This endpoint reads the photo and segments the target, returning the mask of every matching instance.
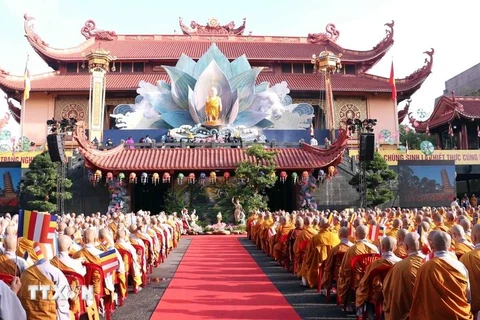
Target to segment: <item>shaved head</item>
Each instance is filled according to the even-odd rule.
[[[418,252],[420,249],[420,236],[418,233],[414,232],[410,232],[405,236],[404,243],[408,252],[409,253]]]
[[[349,233],[349,229],[346,227],[341,227],[338,232],[339,236],[340,239],[344,239],[348,238]]]
[[[84,233],[84,240],[85,244],[93,244],[95,243],[96,231],[92,229],[86,229]]]
[[[17,236],[15,235],[7,235],[5,239],[4,240],[4,246],[6,251],[8,251],[15,252],[17,248]]]
[[[404,242],[405,236],[407,235],[408,231],[405,229],[400,229],[399,231],[398,229],[397,236],[397,241],[400,242]]]
[[[69,252],[70,248],[72,244],[73,243],[71,238],[69,236],[65,235],[61,235],[58,237],[58,241],[59,251],[62,252]]]
[[[432,246],[433,252],[442,251],[446,251],[450,248],[451,244],[451,237],[445,232],[441,231],[437,231],[432,237]]]
[[[397,241],[396,240],[396,239],[390,236],[386,236],[388,237],[384,237],[381,241],[382,251],[385,252],[393,251],[395,249]]]
[[[475,245],[480,243],[480,224],[477,224],[473,226],[472,231],[472,240]]]
[[[307,227],[311,225],[312,223],[312,218],[310,216],[306,216],[304,219],[304,226]]]
[[[319,219],[319,226],[322,228],[328,228],[330,224],[328,220],[325,218],[323,217]]]
[[[368,231],[368,227],[364,225],[359,225],[356,229],[356,236],[358,240],[362,240],[366,238]]]
[[[454,239],[464,239],[465,237],[465,232],[462,226],[460,225],[455,225],[451,228],[451,232]]]

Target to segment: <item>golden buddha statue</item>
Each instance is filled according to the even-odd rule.
[[[222,103],[221,99],[218,95],[217,89],[213,86],[210,90],[209,95],[206,102],[205,108],[205,112],[207,117],[207,121],[210,122],[216,122],[219,120],[221,111],[222,111]]]

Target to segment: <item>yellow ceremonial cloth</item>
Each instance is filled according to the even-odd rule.
[[[288,236],[291,231],[294,230],[295,226],[294,225],[290,223],[286,223],[285,225],[281,226],[280,227],[276,235],[276,239],[273,252],[273,255],[276,260],[280,262],[282,260],[284,251],[286,250],[288,240]]]
[[[113,222],[109,223],[108,227],[111,231],[112,230],[114,236],[116,239],[116,235],[118,228],[118,227],[117,223]]]
[[[417,255],[411,255],[396,264],[387,275],[383,283],[383,297],[384,295],[383,311],[385,315],[385,320],[404,320],[408,319],[410,309],[412,304],[413,296],[413,288],[418,270],[422,265],[424,260],[423,256]]]
[[[72,257],[73,259],[85,258],[87,262],[95,264],[101,267],[101,263],[100,258],[92,254],[85,248],[83,248],[75,253]],[[101,280],[102,282],[101,275],[96,271],[95,270],[92,276],[92,284],[94,287],[94,293],[97,294],[104,294],[100,292],[101,286]]]
[[[324,260],[324,265],[322,277],[322,287],[326,289],[331,287],[332,281],[338,277],[338,273],[342,262],[342,260],[337,261],[334,257],[338,253],[346,252],[348,250],[349,246],[343,243],[341,243],[331,249],[332,250],[328,255],[325,261]],[[335,266],[334,264],[335,261]]]
[[[339,270],[339,274],[337,284],[337,294],[340,304],[343,304],[346,298],[351,286],[351,273],[352,273],[350,265],[353,258],[358,255],[370,253],[378,253],[371,248],[363,243],[364,242],[359,241],[347,250],[343,259],[341,266]],[[358,287],[360,279],[355,279],[354,288]]]
[[[397,235],[399,230],[398,228],[393,228],[389,230],[386,234],[386,236],[390,236],[394,238],[395,239],[397,239]]]
[[[310,241],[317,232],[312,226],[309,226],[301,231],[295,240],[293,248],[294,252],[294,261],[297,274],[297,276],[301,277],[301,267],[306,249],[306,245],[305,248],[303,244],[306,241]]]
[[[445,221],[444,224],[449,230],[455,225],[456,225],[455,221]]]
[[[179,237],[179,233],[177,229],[177,226],[175,222],[171,220],[167,220],[167,222],[166,223],[172,227],[174,231],[173,232],[172,240],[173,240],[172,246],[175,248],[178,246]]]
[[[14,276],[19,276],[19,271],[15,261],[5,254],[0,254],[0,273],[7,274]]]
[[[458,243],[456,242],[454,246],[455,252],[456,255],[458,256],[463,255],[473,250],[473,248],[468,245],[464,243]]]
[[[18,242],[17,246],[16,255],[21,256],[19,257],[24,257],[25,252],[28,252],[28,255],[32,261],[36,262],[38,258],[34,250],[34,242],[25,238],[21,237],[19,239],[18,237]]]
[[[419,268],[413,290],[413,300],[409,318],[412,319],[432,320],[445,319],[468,320],[474,319],[467,298],[466,293],[468,282],[465,276],[441,258],[433,258]]]
[[[398,257],[404,259],[406,256],[407,258],[408,253],[407,253],[405,245],[402,243],[403,244],[398,244],[394,251],[392,252]]]
[[[324,228],[320,228],[319,234],[314,235],[306,249],[300,272],[302,277],[306,278],[308,285],[313,289],[318,283],[318,278],[319,274],[318,270],[320,266],[327,258],[333,248],[340,243],[340,240],[336,234]]]
[[[393,266],[393,262],[383,258],[379,259],[374,261],[369,265],[368,265],[356,291],[355,299],[355,303],[357,307],[361,306],[365,303],[370,301],[377,302],[382,300],[383,296],[382,292],[383,284],[379,276],[371,276],[372,271],[379,267],[384,266]]]
[[[472,296],[471,307],[474,314],[480,311],[480,280],[479,282],[480,276],[480,249],[476,249],[466,253],[460,258],[460,262],[462,262],[466,267],[469,273],[469,277],[470,281]]]
[[[46,285],[53,289],[54,284],[52,280],[48,279],[38,268],[37,266],[32,266],[24,271],[21,277],[20,281],[22,285],[17,295],[20,300],[22,305],[26,312],[27,319],[50,320],[57,320],[57,309],[55,300],[53,298],[54,290],[49,290],[48,293],[47,299],[42,299],[42,292],[38,290],[34,299],[31,299],[31,293],[28,289],[30,285]]]
[[[443,231],[447,233],[450,233],[450,229],[445,225],[443,224],[442,224],[435,226],[433,229],[433,230],[438,231]]]

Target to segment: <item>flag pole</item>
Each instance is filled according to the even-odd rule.
[[[30,77],[28,69],[29,58],[29,54],[27,52],[26,67],[25,65],[24,80],[24,91],[22,97],[21,109],[20,120],[20,140],[23,147],[24,126],[25,119],[26,113],[26,101],[29,97],[31,84],[30,83]]]
[[[391,63],[390,80],[390,84],[392,87],[393,108],[394,114],[396,143],[398,150],[400,143],[400,135],[398,119],[397,102],[397,93],[395,79],[394,73],[393,56],[392,57]]]

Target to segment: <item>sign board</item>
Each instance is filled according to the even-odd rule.
[[[34,157],[40,154],[45,151],[18,152],[13,153],[12,151],[8,151],[6,152],[0,152],[0,163],[13,162],[21,162],[21,167],[22,169],[26,169],[28,168],[30,163],[32,162]],[[66,151],[66,153],[67,157],[71,157],[72,154],[71,151]]]

